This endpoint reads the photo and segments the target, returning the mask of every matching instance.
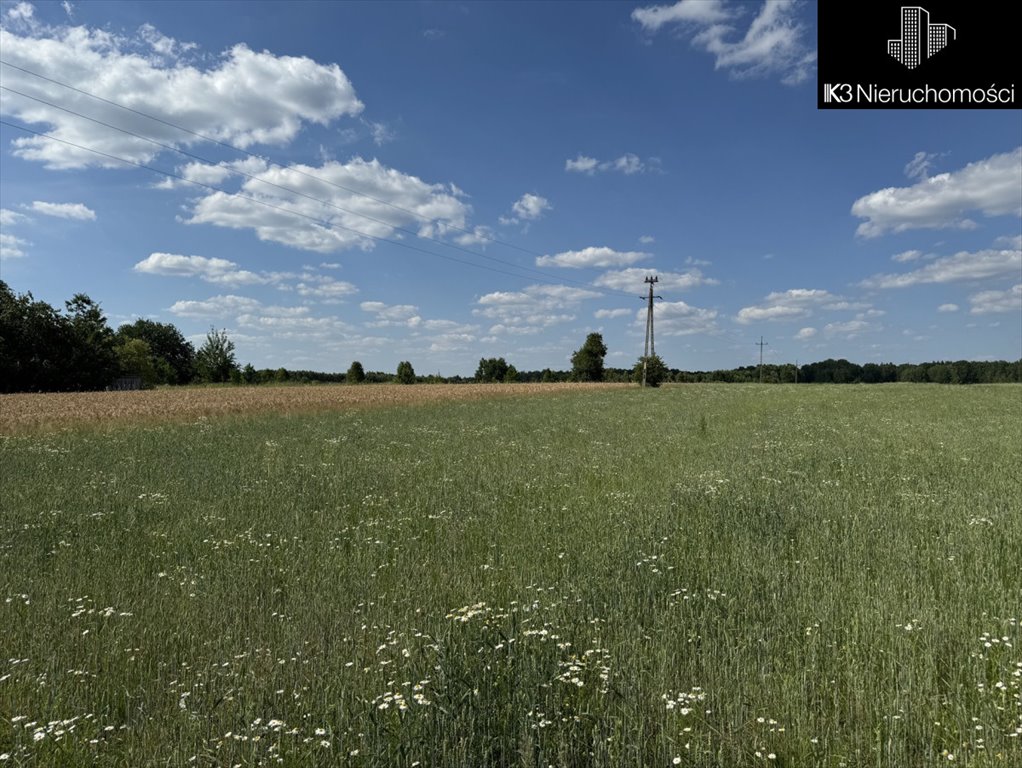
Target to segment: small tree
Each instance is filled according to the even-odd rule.
[[[514,365],[509,365],[509,366],[504,376],[503,381],[506,383],[512,383],[517,381],[519,374],[517,370]]]
[[[414,384],[416,380],[415,373],[411,363],[407,361],[403,361],[398,364],[396,375],[397,381],[402,384]]]
[[[347,372],[345,380],[347,383],[357,384],[365,382],[366,376],[363,366],[360,361],[357,360],[352,363]]]
[[[234,344],[228,337],[225,330],[218,331],[213,327],[207,335],[206,341],[196,354],[196,366],[201,380],[209,382],[225,382],[231,379],[231,371],[237,368],[234,351]]]
[[[670,373],[663,361],[658,355],[652,355],[645,359],[646,363],[646,370],[645,375],[646,385],[652,387],[658,387],[662,383],[669,380]],[[643,380],[643,370],[644,358],[640,357],[633,370],[633,381],[641,384]]]
[[[242,378],[245,384],[249,384],[249,385],[257,383],[257,371],[251,363],[247,363],[242,370]]]
[[[120,373],[125,376],[139,376],[142,380],[143,387],[151,387],[160,380],[150,347],[146,342],[140,339],[130,339],[114,347],[119,361]]]
[[[604,376],[604,358],[607,353],[607,348],[603,341],[601,333],[589,333],[582,347],[573,354],[571,360],[573,369],[572,373],[574,380],[597,382],[602,381]]]
[[[477,368],[474,379],[478,382],[499,382],[504,381],[508,373],[509,365],[502,356],[501,358],[495,358],[481,359]]]

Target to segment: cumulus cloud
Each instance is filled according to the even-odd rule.
[[[4,259],[23,258],[26,254],[23,247],[29,244],[26,240],[17,237],[9,233],[0,233],[0,258]]]
[[[774,292],[767,295],[762,303],[740,309],[735,319],[742,324],[766,321],[784,321],[809,317],[817,308],[832,311],[869,309],[870,304],[851,301],[821,289],[791,289],[783,292]]]
[[[817,332],[816,328],[812,327],[803,327],[797,332],[793,338],[797,340],[808,340],[816,336]]]
[[[355,248],[370,250],[375,244],[374,238],[393,238],[401,236],[397,229],[412,229],[421,237],[441,237],[464,227],[471,208],[460,199],[461,192],[451,185],[433,184],[384,166],[376,160],[368,161],[357,157],[345,164],[329,161],[320,166],[265,167],[252,173],[240,186],[244,197],[221,191],[210,193],[196,202],[187,223],[253,230],[260,240],[280,243],[301,250],[326,253]]]
[[[959,311],[959,305],[952,303],[941,304],[938,308],[938,312],[945,313],[951,313]]]
[[[599,172],[615,171],[628,176],[645,172],[651,168],[636,155],[632,153],[627,153],[613,160],[602,161],[580,154],[574,160],[570,159],[566,161],[565,171],[593,175]],[[657,163],[650,161],[653,169],[657,169]]]
[[[654,312],[655,332],[658,337],[671,336],[682,336],[713,332],[717,329],[715,320],[718,314],[716,310],[705,309],[692,306],[682,301],[673,302],[663,301],[654,304]],[[647,309],[635,310],[634,326],[645,328]]]
[[[655,237],[648,235],[640,236],[639,241],[642,244],[646,245],[655,242]]]
[[[1003,215],[1022,216],[1022,146],[1012,152],[1000,154],[969,164],[957,171],[924,178],[911,187],[890,187],[865,195],[854,202],[851,211],[857,218],[866,219],[857,227],[857,235],[869,238],[887,233],[923,228],[974,228],[977,224],[967,216],[976,212],[988,217]]]
[[[95,212],[82,203],[52,203],[40,201],[34,201],[29,208],[34,212],[53,217],[77,220],[95,220],[96,216]]]
[[[495,335],[527,335],[537,333],[549,326],[574,320],[576,312],[584,300],[597,298],[602,294],[584,289],[558,285],[532,285],[520,291],[508,292],[493,292],[480,297],[477,302],[479,307],[473,310],[473,315],[495,321],[489,332]]]
[[[193,255],[189,256],[169,253],[153,252],[150,256],[134,265],[133,270],[141,273],[182,277],[196,277],[206,282],[231,286],[262,284],[270,282],[270,278],[242,269],[234,262],[220,258],[211,258]]]
[[[546,211],[551,210],[552,206],[546,198],[532,193],[526,193],[512,205],[512,212],[510,216],[502,216],[499,220],[501,224],[508,225],[531,222],[542,218]]]
[[[183,317],[196,318],[221,318],[251,312],[261,307],[261,302],[251,298],[230,294],[226,295],[217,295],[205,300],[183,300],[175,302],[169,309],[172,313]]]
[[[691,269],[683,273],[663,272],[639,268],[631,268],[622,270],[605,272],[594,281],[594,285],[615,290],[645,292],[646,288],[644,281],[647,275],[656,275],[660,280],[655,286],[655,290],[684,290],[704,285],[716,285],[719,281],[715,279],[705,277],[699,269]]]
[[[422,319],[419,315],[417,305],[390,305],[377,301],[365,301],[360,304],[360,308],[365,312],[372,314],[375,318],[372,322],[366,323],[367,327],[399,327],[416,328],[422,324]]]
[[[627,265],[649,258],[650,254],[646,253],[629,251],[625,252],[616,251],[608,247],[588,247],[577,251],[566,251],[552,256],[548,255],[537,257],[536,262],[537,266],[546,267],[583,268],[595,267],[602,268]]]
[[[178,43],[147,24],[130,37],[84,26],[47,26],[23,23],[0,28],[0,49],[10,64],[38,73],[201,134],[243,147],[259,144],[283,145],[291,141],[305,123],[327,124],[343,116],[356,116],[364,109],[345,73],[335,64],[321,64],[306,57],[281,56],[236,44],[205,67],[184,60],[193,45]],[[23,97],[6,93],[2,102],[2,113],[43,129],[62,140],[146,164],[162,150],[152,144]],[[116,125],[126,126],[166,144],[183,148],[201,140],[165,124],[142,118],[7,66],[4,75],[5,85]],[[55,169],[80,168],[91,166],[124,167],[121,163],[40,137],[24,137],[13,140],[14,154]]]
[[[618,309],[604,309],[598,310],[594,313],[594,317],[598,319],[610,319],[627,316],[632,314],[633,310],[625,308],[620,308]]]
[[[1022,250],[999,250],[989,249],[976,252],[960,252],[954,255],[937,259],[916,270],[899,274],[877,274],[861,282],[862,287],[884,289],[906,287],[919,284],[944,283],[1000,277],[1017,276],[1022,270]]]
[[[916,250],[909,250],[894,255],[890,258],[896,262],[903,263],[917,260],[923,256],[922,251]]]
[[[28,217],[18,212],[8,209],[0,209],[0,226],[12,226],[21,221],[27,220]]]
[[[864,332],[877,329],[876,325],[861,319],[856,319],[850,321],[831,323],[826,325],[823,330],[824,334],[828,336],[842,335],[850,338],[854,338]]]
[[[673,5],[652,6],[635,9],[631,16],[648,33],[654,33],[669,25],[690,37],[693,45],[706,51],[715,57],[715,68],[725,70],[734,78],[779,75],[785,84],[794,85],[810,79],[816,70],[816,53],[807,41],[808,29],[798,18],[798,4],[793,0],[767,0],[748,26],[738,24],[743,11],[743,5],[728,6],[719,0],[681,0]]]
[[[995,290],[985,291],[969,296],[971,314],[983,314],[1009,312],[1016,312],[1022,309],[1022,284],[1017,284],[1007,290]]]

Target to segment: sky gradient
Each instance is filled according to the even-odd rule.
[[[670,367],[695,370],[755,364],[762,335],[771,363],[844,357],[859,363],[1022,357],[1022,112],[1007,110],[816,110],[816,4],[687,0],[673,5],[622,3],[24,3],[0,2],[0,112],[0,276],[14,289],[58,305],[80,291],[101,303],[113,326],[142,317],[175,323],[198,346],[211,326],[227,329],[240,362],[262,367],[343,371],[357,358],[367,370],[391,371],[408,359],[419,373],[472,374],[480,358],[502,356],[521,370],[565,368],[590,331],[604,334],[610,367],[630,367],[643,351],[645,275],[657,274],[656,349]]]

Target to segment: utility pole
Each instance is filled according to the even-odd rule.
[[[655,355],[654,326],[654,315],[653,302],[654,298],[663,299],[659,296],[654,296],[653,289],[654,284],[658,282],[658,276],[646,276],[644,282],[649,284],[646,330],[643,360],[642,387],[646,387],[647,366],[650,355]]]
[[[760,348],[759,373],[759,383],[762,384],[763,382],[762,374],[763,354],[763,347],[770,344],[763,341],[762,335],[760,341],[756,343]]]

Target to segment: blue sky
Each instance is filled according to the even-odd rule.
[[[174,323],[198,345],[211,325],[229,331],[242,364],[342,372],[356,358],[371,370],[390,370],[409,359],[418,373],[472,374],[480,357],[503,356],[520,369],[565,368],[588,332],[601,331],[609,348],[607,365],[629,367],[643,351],[645,274],[658,274],[657,350],[669,366],[693,370],[753,364],[763,336],[767,359],[780,363],[842,357],[861,362],[1019,358],[1022,353],[1022,112],[1005,110],[816,110],[816,4],[685,0],[679,3],[198,3],[126,2],[2,3],[2,120],[64,141],[58,142],[5,125],[0,128],[0,273],[12,288],[58,305],[78,291],[100,302],[114,326],[143,316]]]

